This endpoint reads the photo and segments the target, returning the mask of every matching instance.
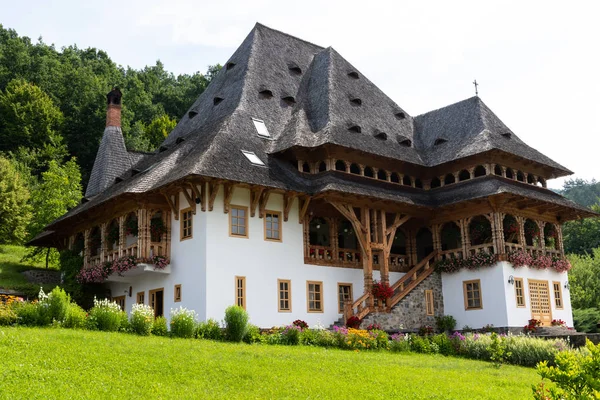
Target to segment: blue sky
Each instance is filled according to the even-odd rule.
[[[141,68],[160,59],[169,70],[179,74],[206,70],[207,65],[225,62],[257,21],[323,46],[332,46],[409,113],[415,115],[459,101],[474,94],[473,78],[480,82],[480,97],[521,139],[575,172],[576,177],[600,179],[600,168],[596,162],[600,140],[600,25],[597,20],[600,10],[600,2],[590,1],[566,2],[550,1],[360,1],[312,1],[233,0],[214,2],[183,0],[161,1],[37,1],[19,2],[0,0],[0,23],[34,39],[42,36],[44,41],[60,47],[75,43],[80,47],[104,48],[116,63]],[[561,187],[562,179],[548,182],[553,187]]]

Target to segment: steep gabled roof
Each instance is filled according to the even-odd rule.
[[[430,166],[437,165],[491,150],[498,150],[546,165],[555,170],[555,177],[573,174],[569,170],[526,144],[499,119],[483,102],[479,97],[473,97],[431,112],[415,117],[415,144],[425,163]]]

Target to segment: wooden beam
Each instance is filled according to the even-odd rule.
[[[251,193],[250,191],[251,199],[250,212],[250,216],[253,217],[255,216],[255,212],[261,196],[265,188],[261,187],[257,187],[259,188],[251,188]]]
[[[395,219],[393,223],[390,227],[386,229],[386,235],[395,234],[397,228],[404,224],[405,223],[413,217],[409,215],[405,215],[404,217],[400,218],[400,214],[396,214]]]
[[[188,190],[186,186],[183,186],[182,189],[184,196],[186,199],[189,205],[192,210],[192,214],[196,215],[196,206],[195,199],[192,198],[188,192]]]
[[[362,254],[366,255],[370,254],[370,239],[367,234],[368,230],[365,223],[361,222],[357,216],[353,208],[350,204],[339,203],[331,201],[329,203],[339,211],[344,217],[350,221],[354,228],[356,232],[356,236],[362,249],[364,253]],[[365,219],[368,220],[368,209],[363,209],[362,213],[365,214],[366,213]]]
[[[289,217],[289,214],[291,207],[293,204],[294,199],[297,195],[289,193],[284,193],[283,197],[284,203],[284,221],[287,222]]]
[[[192,191],[193,196],[195,201],[200,203],[196,204],[201,204],[202,210],[203,211],[205,211],[205,208],[203,204],[203,200],[202,196],[195,183],[191,182],[190,184],[189,182],[189,186]],[[201,185],[204,185],[204,182],[202,182]]]
[[[179,213],[174,202],[171,200],[171,196],[170,195],[166,193],[162,193],[166,200],[173,213],[175,220],[178,220],[179,218]]]
[[[202,182],[201,185],[200,195],[201,203],[201,211],[205,212],[207,207],[207,199],[206,182]]]
[[[224,213],[228,213],[230,208],[231,199],[233,194],[234,185],[232,184],[226,183],[222,186],[224,186],[224,207],[223,209]]]
[[[259,218],[263,218],[265,214],[266,206],[271,192],[270,190],[266,190],[262,192],[262,193],[259,200]]]
[[[305,216],[308,209],[309,203],[310,205],[311,197],[307,195],[301,203],[301,207],[299,207],[299,222],[301,225],[304,221]]]
[[[213,210],[214,202],[218,193],[219,188],[220,184],[218,181],[213,181],[209,182],[209,195],[208,206],[208,210],[211,211]]]

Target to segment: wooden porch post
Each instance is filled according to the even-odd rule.
[[[380,266],[381,282],[389,285],[389,260],[390,252],[388,249],[388,241],[390,240],[387,234],[387,227],[386,214],[385,210],[380,210],[381,219],[380,228],[381,241],[383,245],[382,258],[384,259],[380,261]],[[393,235],[391,240],[393,241]]]
[[[560,224],[556,224],[555,226],[557,230],[557,248],[560,252],[560,253],[564,258],[564,245],[562,231],[562,225]]]
[[[545,237],[544,232],[545,222],[541,221],[536,221],[536,222],[538,225],[539,232],[540,236],[539,234],[540,249],[545,250]]]
[[[504,213],[494,212],[493,216],[495,223],[495,229],[493,233],[495,232],[495,246],[496,246],[495,250],[496,254],[506,254],[505,247],[504,232],[503,223],[505,215]]]
[[[103,262],[108,261],[106,260],[107,246],[107,232],[108,224],[105,222],[100,225],[101,240],[100,255],[100,261]]]
[[[90,229],[86,229],[84,232],[84,266],[88,266],[90,261],[90,253],[91,255],[90,248],[90,242],[89,244],[91,231]]]
[[[468,232],[468,226],[467,219],[460,219],[459,222],[459,226],[461,230],[462,244],[463,258],[467,258],[469,254],[469,252],[468,254],[470,244],[470,240]]]
[[[434,224],[430,227],[432,234],[433,248],[435,252],[437,252],[436,260],[437,259],[441,258],[440,254],[442,250],[441,235],[441,229],[443,225],[441,224]]]
[[[148,257],[149,244],[150,240],[149,233],[149,222],[147,216],[149,211],[144,208],[140,208],[137,213],[138,217],[138,252],[137,257]]]
[[[362,224],[365,229],[363,236],[365,245],[364,248],[363,264],[364,280],[364,285],[365,293],[369,293],[372,291],[373,283],[373,255],[371,245],[371,237],[370,210],[366,207],[361,207],[361,220]],[[373,301],[371,297],[369,306],[373,306]]]
[[[123,257],[125,255],[126,247],[126,240],[125,223],[127,218],[127,214],[118,217],[119,232],[118,251],[119,257]]]
[[[169,211],[164,211],[163,214],[163,219],[165,224],[166,230],[165,237],[166,235],[165,242],[165,250],[164,257],[170,258],[171,235],[171,212]]]
[[[519,244],[524,247],[526,246],[526,242],[524,228],[525,218],[520,216],[516,216],[517,221],[519,228]]]

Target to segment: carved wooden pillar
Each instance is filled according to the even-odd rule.
[[[89,265],[91,252],[90,245],[90,238],[91,230],[87,228],[84,232],[84,265],[87,266]]]
[[[471,179],[473,179],[475,177],[474,174],[475,168],[473,167],[471,168],[468,169],[468,170],[470,178]],[[457,180],[458,182],[458,179]]]
[[[101,224],[100,225],[101,242],[100,251],[100,261],[103,262],[107,261],[106,257],[107,255],[107,233],[108,225],[106,222]]]
[[[500,254],[504,253],[503,234],[502,221],[500,217],[500,213],[494,212],[491,215],[492,239],[494,250],[494,254]]]
[[[390,182],[391,180],[391,173],[390,171],[386,171],[386,181]]]
[[[441,176],[440,178],[439,176],[440,183],[440,187],[443,187],[445,184],[445,176]]]
[[[536,221],[539,231],[539,240],[540,248],[543,250],[545,250],[545,237],[544,232],[545,222],[543,221]]]
[[[520,216],[516,216],[517,221],[519,228],[519,244],[522,246],[526,246],[525,232],[524,230],[525,218]]]
[[[119,217],[118,216],[119,238],[118,243],[118,247],[119,257],[123,257],[125,255],[126,247],[126,236],[125,225],[127,217],[127,215],[123,215]]]
[[[506,178],[506,174],[507,168],[503,166],[501,167],[502,171],[502,177]]]
[[[373,283],[373,276],[372,272],[373,268],[373,256],[371,247],[370,242],[371,235],[370,228],[370,210],[364,206],[361,210],[361,221],[362,225],[366,228],[366,232],[361,233],[365,239],[365,247],[363,256],[363,260],[364,283],[365,293],[370,293],[372,289]]]
[[[310,258],[310,244],[309,229],[311,218],[309,215],[306,215],[304,219],[303,229],[304,235],[303,234],[304,240],[304,254],[306,258]]]
[[[440,252],[442,251],[442,247],[440,234],[440,230],[442,226],[442,224],[434,224],[430,227],[432,234],[433,248],[435,252]],[[440,258],[439,253],[436,259]]]
[[[555,227],[557,231],[557,248],[560,252],[561,255],[564,256],[564,245],[562,231],[562,225],[558,224],[556,224]]]
[[[417,264],[418,263],[418,259],[416,239],[416,230],[409,230],[405,233],[407,233],[407,241],[409,245],[407,252],[409,256],[409,265],[413,266]]]
[[[144,208],[140,208],[137,213],[138,219],[138,248],[137,257],[149,257],[150,233],[148,215],[148,211]]]
[[[345,162],[345,166],[346,170],[345,171],[346,173],[350,173],[350,168],[351,164],[349,162]]]
[[[468,219],[461,219],[460,221],[459,219],[459,224],[461,231],[462,242],[463,258],[465,258],[469,255],[470,241],[468,225]]]
[[[389,262],[390,252],[388,251],[388,236],[386,232],[387,228],[386,214],[385,210],[379,210],[380,214],[381,222],[380,224],[381,228],[381,242],[383,243],[384,249],[381,253],[384,260],[380,260],[380,264],[381,282],[389,284]],[[393,240],[393,236],[389,240]]]
[[[365,165],[361,164],[359,164],[360,174],[362,176],[364,176]]]
[[[337,231],[338,233],[338,225],[337,218],[329,218],[329,229],[330,241],[331,253],[331,258],[333,262],[338,262],[339,254],[339,250],[338,252],[339,247],[338,238]]]
[[[165,251],[164,256],[170,258],[171,254],[170,255],[171,237],[171,211],[163,211],[163,222],[165,223],[166,231],[165,235],[163,235],[164,239],[165,247]]]

